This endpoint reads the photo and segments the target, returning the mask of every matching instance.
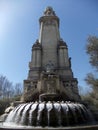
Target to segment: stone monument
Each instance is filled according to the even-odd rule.
[[[40,33],[39,37],[33,45],[32,47],[32,51],[31,60],[29,63],[29,70],[28,77],[25,81],[24,79],[24,94],[22,100],[27,102],[39,100],[39,95],[47,94],[47,93],[59,95],[56,97],[59,97],[59,100],[64,100],[64,101],[68,100],[73,101],[80,101],[80,98],[78,90],[78,82],[76,78],[74,78],[73,73],[71,67],[71,59],[68,54],[68,48],[66,42],[63,41],[60,35],[59,26],[59,19],[51,7],[47,7],[44,12],[43,16],[39,18],[40,28]]]

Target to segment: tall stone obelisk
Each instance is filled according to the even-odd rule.
[[[73,73],[71,67],[71,59],[68,55],[68,48],[66,43],[61,39],[59,29],[59,19],[51,7],[47,7],[45,11],[44,10],[44,15],[39,19],[40,27],[40,32],[39,39],[33,44],[32,49],[32,53],[31,60],[29,64],[29,71],[27,80],[24,80],[24,93],[23,100],[26,101],[32,101],[39,100],[39,95],[47,94],[49,95],[53,94],[60,98],[58,99],[61,100],[72,100],[76,101],[80,100],[80,95],[79,97],[78,89],[77,85],[78,83],[76,78],[74,78]]]

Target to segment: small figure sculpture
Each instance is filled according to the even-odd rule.
[[[45,69],[47,73],[49,73],[53,72],[54,68],[54,65],[50,60],[48,64],[46,64]]]
[[[69,59],[69,66],[71,69],[71,56]]]

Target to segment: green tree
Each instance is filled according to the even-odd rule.
[[[89,36],[87,40],[86,51],[86,52],[89,56],[89,62],[91,65],[96,71],[98,74],[98,37],[94,36]],[[95,73],[88,73],[85,79],[85,81],[86,81],[89,86],[90,84],[90,86],[92,89],[91,93],[89,93],[89,98],[93,103],[95,105],[98,107],[98,77],[93,74]]]
[[[87,40],[86,51],[89,56],[89,61],[92,66],[98,71],[98,37],[94,36],[89,36]]]

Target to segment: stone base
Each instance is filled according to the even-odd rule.
[[[11,103],[11,106],[15,107],[20,104],[25,103],[22,101],[15,101]]]
[[[54,93],[44,93],[46,94],[41,94],[39,97],[39,101],[58,101],[59,97],[59,95]]]

